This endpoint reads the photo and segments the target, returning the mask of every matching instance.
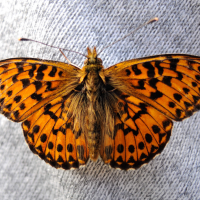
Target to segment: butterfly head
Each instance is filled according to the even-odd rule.
[[[86,70],[93,69],[91,68],[96,69],[98,70],[103,68],[102,63],[102,61],[99,57],[98,59],[96,50],[95,46],[93,50],[91,50],[88,46],[87,51],[87,58],[84,63],[84,67]]]

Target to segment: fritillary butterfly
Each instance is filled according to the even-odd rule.
[[[122,62],[105,69],[103,68],[101,59],[97,57],[97,53],[95,47],[92,51],[88,48],[87,58],[82,69],[77,68],[73,64],[29,58],[14,58],[0,61],[0,107],[1,113],[11,120],[17,122],[21,122],[25,138],[31,150],[53,166],[66,169],[75,168],[86,164],[89,158],[95,161],[100,155],[104,162],[115,168],[127,169],[136,168],[150,161],[153,157],[161,152],[169,140],[173,124],[172,120],[180,121],[190,116],[196,111],[200,109],[200,57],[181,54],[162,55],[130,60]]]

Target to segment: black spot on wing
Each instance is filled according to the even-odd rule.
[[[132,131],[133,131],[130,127],[126,127],[128,128],[124,129],[124,134],[125,136]],[[135,134],[134,133],[134,135],[135,135]]]
[[[42,86],[42,82],[38,81],[33,82],[34,86],[35,84],[36,91],[40,89]]]
[[[19,71],[19,68],[23,68],[23,63],[21,62],[17,62],[19,63],[15,63],[17,68],[18,68]]]
[[[129,145],[128,150],[131,154],[132,153],[135,151],[135,147],[133,145]]]
[[[57,150],[58,152],[62,152],[63,148],[64,147],[60,144],[57,145]]]
[[[44,112],[44,115],[49,115],[51,118],[52,119],[55,121],[57,121],[58,117],[51,111],[47,110]]]
[[[0,90],[3,90],[5,87],[5,85],[1,85],[0,88]]]
[[[123,161],[122,156],[119,156],[116,160],[116,162],[118,162],[122,163]]]
[[[143,68],[144,66],[147,70],[148,68],[147,75],[149,78],[154,77],[155,77],[155,69],[151,63],[150,62],[147,62],[143,63]]]
[[[141,160],[145,159],[146,160],[147,159],[147,155],[143,153],[142,153],[139,159]]]
[[[47,84],[47,88],[46,88],[45,92],[49,91],[53,91],[57,89],[58,88],[52,88],[52,83],[50,81],[45,84]]]
[[[196,75],[195,77],[199,82],[200,78],[200,75]]]
[[[59,155],[58,160],[57,158],[57,162],[63,163],[64,162],[63,158]]]
[[[124,146],[121,144],[120,143],[117,147],[117,151],[120,153],[122,153],[124,150]]]
[[[181,72],[177,72],[178,76],[178,77],[175,78],[179,80],[181,81],[183,78],[183,76]]]
[[[182,111],[180,109],[176,109],[176,114],[178,118],[180,118],[181,114]]]
[[[150,98],[153,100],[155,100],[163,96],[163,94],[159,91],[155,91],[157,92],[151,92]]]
[[[153,132],[156,134],[160,132],[160,128],[156,125],[153,125],[152,128]]]
[[[184,93],[187,94],[191,91],[187,88],[183,88]]]
[[[32,132],[34,133],[38,133],[40,128],[40,126],[39,125],[35,125],[33,128]]]
[[[176,99],[179,103],[182,98],[182,96],[180,94],[176,93],[173,94],[175,101]]]
[[[194,96],[193,94],[193,97],[195,104],[200,100],[200,97],[198,96]]]
[[[0,99],[0,104],[3,104],[5,100],[5,97],[4,97]]]
[[[58,73],[59,77],[62,77],[63,71],[61,71]]]
[[[171,59],[170,62],[170,69],[173,69],[171,70],[176,71],[177,64],[179,61],[179,59]]]
[[[57,73],[57,68],[53,66],[51,71],[48,75],[51,77],[55,77],[56,71]]]
[[[23,64],[21,63],[16,63],[18,69],[18,73],[22,73],[24,71],[23,66]]]
[[[16,103],[20,102],[21,98],[20,94],[19,96],[15,96],[14,100]]]
[[[160,67],[160,63],[162,62],[158,61],[155,61],[155,65],[158,70],[158,74],[161,75],[163,74],[163,69],[164,68]]]
[[[49,151],[48,154],[45,156],[51,160],[53,160],[53,158],[51,154],[50,153]]]
[[[127,74],[125,75],[129,76],[131,73],[132,72],[128,69],[125,70]]]
[[[162,122],[164,129],[167,129],[165,128],[171,124],[171,121],[170,120],[166,120]]]
[[[42,154],[43,152],[43,150],[41,145],[40,145],[37,147],[35,148],[40,151]]]
[[[17,119],[19,116],[19,111],[18,110],[13,113],[15,118]]]
[[[30,80],[28,79],[23,79],[22,81],[21,79],[23,86],[23,88],[25,88],[30,85]]]
[[[23,110],[25,109],[25,104],[23,103],[20,104],[20,109]]]
[[[33,69],[29,70],[29,75],[31,79],[34,75],[34,71],[36,70],[36,65],[34,64],[32,64],[32,68]]]
[[[138,144],[138,148],[141,150],[145,149],[143,148],[145,147],[143,142],[141,142]]]
[[[28,120],[24,121],[23,125],[24,124],[29,130],[30,126],[30,123]]]
[[[9,90],[7,93],[8,96],[10,97],[12,94],[12,90]]]
[[[6,104],[6,108],[10,111],[11,111],[12,104],[8,104],[7,106]]]
[[[197,86],[197,83],[196,82],[192,82],[192,86],[195,87]]]
[[[174,108],[175,107],[175,103],[173,102],[169,102],[169,106],[170,108]]]
[[[145,133],[145,139],[147,143],[151,143],[152,141],[152,136],[151,135],[147,133],[146,135]]]
[[[165,77],[164,77],[162,81],[164,81],[162,82],[169,86],[171,86],[171,81],[172,77],[167,76]]]
[[[12,79],[13,83],[16,83],[18,81],[17,77],[18,75],[17,74],[13,76]]]
[[[149,80],[149,85],[154,88],[157,89],[157,88],[156,84],[160,81],[159,80],[155,78],[151,78],[153,79]]]
[[[38,94],[34,93],[31,95],[31,98],[35,100],[40,101],[42,100],[42,94]]]
[[[134,89],[139,89],[144,90],[145,89],[144,84],[144,80],[139,80],[138,83],[137,87],[136,85],[132,85],[132,87],[136,88]]]
[[[132,65],[132,69],[135,74],[136,75],[140,75],[142,73],[140,69],[139,70],[137,65]]]
[[[134,164],[136,162],[133,157],[134,156],[130,156],[128,162],[126,163],[130,164]]]
[[[44,75],[43,71],[47,69],[47,66],[46,65],[42,65],[38,68],[36,78],[38,80],[43,80]]]
[[[46,134],[42,134],[40,137],[40,139],[42,143],[46,142],[47,138],[47,135]]]
[[[192,104],[189,103],[184,101],[184,104],[187,110],[189,107],[192,107]]]
[[[48,148],[51,149],[53,149],[54,146],[52,142],[50,141],[48,144]]]

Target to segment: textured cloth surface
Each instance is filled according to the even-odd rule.
[[[87,46],[91,47],[96,46],[98,51],[109,44],[130,32],[143,23],[155,16],[159,17],[159,21],[155,23],[142,28],[134,34],[103,51],[100,56],[105,67],[128,59],[166,53],[186,53],[200,56],[200,5],[199,0],[156,0],[142,0],[138,1],[124,0],[117,1],[113,0],[56,0],[0,0],[0,59],[16,57],[29,57],[65,61],[59,50],[34,43],[17,41],[20,36],[38,40],[56,46],[71,49],[85,54]],[[24,139],[20,124],[11,122],[1,115],[0,120],[0,199],[4,200],[21,199],[31,200],[38,199],[46,200],[55,199],[63,200],[74,199],[157,199],[200,199],[200,111],[182,122],[174,123],[173,133],[168,144],[161,154],[140,169],[133,171],[122,171],[110,168],[99,159],[96,163],[89,161],[85,167],[78,170],[66,171],[51,167],[30,151]],[[85,58],[74,53],[64,52],[71,62],[81,67]]]

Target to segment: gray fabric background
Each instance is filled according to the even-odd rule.
[[[99,51],[108,44],[130,32],[139,25],[156,16],[160,18],[158,22],[143,28],[133,35],[105,50],[100,56],[106,67],[125,60],[134,58],[166,53],[186,53],[200,56],[200,0],[153,0],[149,1],[145,0],[122,0],[118,1],[114,0],[81,0],[57,0],[0,0],[0,59],[16,57],[31,57],[64,61],[66,60],[57,49],[29,42],[18,42],[18,37],[27,37],[60,47],[69,48],[86,54],[86,46],[96,46]],[[200,113],[196,113],[190,118],[175,124],[170,141],[162,153],[148,164],[135,171],[122,171],[110,168],[99,159],[96,163],[89,161],[85,168],[69,171],[53,168],[31,152],[25,142],[20,124],[9,121],[1,115],[0,120],[0,199],[4,200],[21,199],[42,200],[57,199],[61,200],[76,199],[142,199],[200,199]],[[65,52],[66,56],[75,64],[82,67],[85,58],[76,54]]]

